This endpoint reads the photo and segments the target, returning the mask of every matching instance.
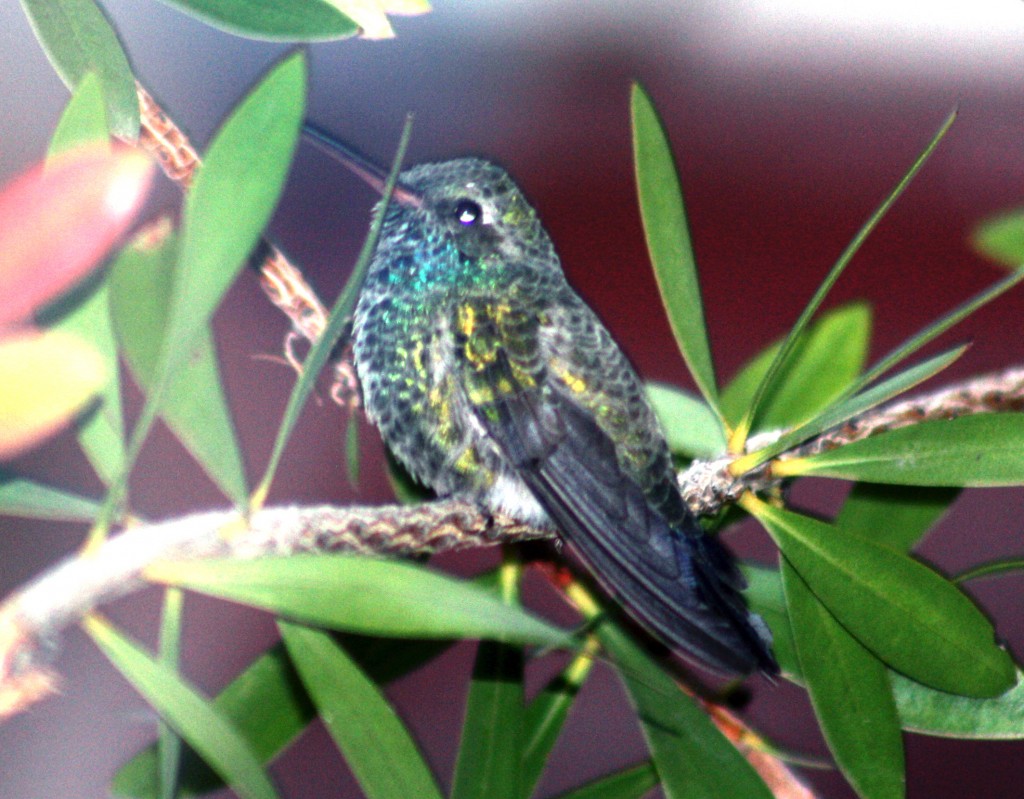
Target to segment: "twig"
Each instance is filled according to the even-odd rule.
[[[713,516],[727,505],[735,503],[745,491],[763,492],[773,488],[772,463],[807,456],[834,449],[877,434],[928,421],[947,420],[966,415],[984,413],[1024,411],[1024,367],[1017,366],[971,379],[934,391],[890,403],[868,411],[797,446],[738,477],[731,474],[730,469],[737,456],[729,455],[710,461],[694,461],[679,477],[680,490],[692,511],[699,516]],[[784,431],[753,436],[747,446],[748,453],[771,443]]]
[[[838,427],[830,430],[785,454],[780,459],[803,457],[829,450],[887,431],[928,421],[946,420],[972,414],[998,412],[1024,412],[1024,367],[1017,366],[971,379],[936,391],[891,403],[865,413]]]

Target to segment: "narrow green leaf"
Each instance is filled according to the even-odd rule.
[[[898,363],[981,306],[1002,294],[1024,278],[1024,270],[1010,276],[977,295],[911,338],[868,370],[843,393],[846,397],[825,410],[815,418],[780,438],[774,443],[746,457],[740,464],[743,470],[749,469],[832,427],[838,425],[904,391],[942,370],[965,351],[966,345],[949,350],[878,384],[870,389],[862,390]]]
[[[889,674],[902,728],[907,730],[938,736],[981,739],[1024,739],[1024,677],[1018,669],[1015,685],[1002,695],[992,698],[964,697],[930,688],[890,670]],[[746,595],[752,609],[760,614],[769,623],[774,637],[773,648],[786,676],[802,684],[803,676],[799,668],[791,668],[790,653],[796,656],[779,570],[743,565],[743,572],[750,582]]]
[[[962,320],[979,308],[995,299],[1024,280],[1024,270],[1015,272],[971,298],[907,340],[869,369],[846,393],[853,395],[869,384]]]
[[[589,651],[584,651],[574,657],[566,667],[550,681],[527,706],[523,726],[522,798],[532,796],[547,763],[551,752],[559,736],[580,688],[590,674],[594,661],[594,655]]]
[[[120,371],[115,337],[109,311],[109,283],[105,280],[96,280],[74,293],[77,303],[50,327],[81,337],[99,354],[105,365],[106,379],[99,392],[99,403],[76,421],[78,442],[97,475],[105,484],[110,485],[124,469],[125,459],[124,426],[120,391]]]
[[[599,779],[577,789],[559,795],[556,799],[641,799],[649,793],[651,789],[658,785],[658,775],[652,763],[645,762]]]
[[[482,641],[479,646],[467,700],[450,799],[519,799],[523,794],[521,783],[523,696],[523,658],[521,650],[508,644],[492,641]]]
[[[833,405],[805,424],[779,438],[776,442],[748,456],[750,463],[744,463],[745,468],[750,468],[854,417],[921,383],[943,370],[963,354],[968,345],[962,345],[928,359],[896,375],[861,393]]]
[[[522,783],[524,700],[524,658],[521,650],[504,641],[484,641],[478,646],[472,679],[468,693],[450,797],[454,799],[519,799],[523,794]],[[518,608],[518,583],[522,568],[507,551],[498,574],[502,600],[505,607]]]
[[[260,762],[267,763],[292,741],[316,715],[296,673],[282,646],[278,645],[264,653],[222,691],[213,702],[214,708],[244,739]],[[156,799],[159,790],[156,746],[148,746],[121,768],[112,781],[111,791],[114,796],[136,799]],[[223,781],[189,748],[183,754],[180,785],[182,797],[202,795],[223,786]]]
[[[110,135],[107,123],[102,87],[99,77],[93,72],[86,72],[81,77],[73,91],[71,97],[60,118],[52,136],[47,154],[48,160],[79,146],[107,141]]]
[[[857,378],[864,366],[871,330],[871,310],[865,303],[851,303],[823,315],[807,329],[797,344],[788,365],[779,375],[776,386],[763,400],[759,429],[769,429],[795,426],[812,417],[830,404]],[[745,365],[722,392],[721,405],[727,420],[734,425],[739,423],[749,408],[759,386],[782,345],[781,340],[766,348]]]
[[[271,647],[220,693],[214,702],[216,709],[234,725],[263,763],[270,762],[293,741],[317,714],[282,646]],[[364,671],[377,683],[392,681],[418,668],[451,646],[443,641],[392,640],[344,634],[338,634],[338,638]],[[112,784],[112,792],[117,796],[148,799],[157,797],[157,763],[155,746],[150,746],[138,754],[118,772]],[[192,750],[186,749],[183,760],[181,782],[183,796],[202,795],[223,786],[223,782]]]
[[[925,422],[880,433],[838,448],[802,459],[793,466],[801,473],[875,482],[930,486],[987,486],[1018,485],[1024,482],[1024,413],[997,413],[965,416],[954,419]]]
[[[199,335],[205,330],[215,310],[266,226],[283,186],[303,118],[306,75],[304,53],[291,54],[271,70],[258,86],[237,106],[214,138],[185,202],[180,246],[165,336],[145,404],[129,442],[127,462],[129,470],[152,425],[173,371],[192,353]],[[112,487],[104,507],[106,516],[112,516],[121,503],[127,476],[127,468]]]
[[[843,393],[846,397],[803,425],[778,439],[775,443],[753,454],[742,464],[744,468],[750,468],[792,447],[873,407],[919,383],[943,369],[965,351],[967,345],[955,348],[925,361],[867,390],[862,390],[890,369],[978,308],[1000,295],[1024,279],[1024,271],[1013,274],[966,302],[910,339],[881,360],[858,379]]]
[[[859,483],[854,486],[835,521],[836,527],[843,531],[848,531],[899,551],[908,551],[916,545],[925,533],[942,517],[959,493],[959,489],[907,486],[893,486],[869,483]]]
[[[0,471],[0,515],[87,523],[93,520],[101,507],[99,502],[2,471]]]
[[[353,412],[349,416],[346,425],[346,463],[349,482],[354,487],[358,485],[360,473],[360,453],[359,424],[357,414]]]
[[[114,30],[97,4],[91,0],[22,0],[22,5],[36,35],[56,72],[70,89],[75,89],[86,74],[93,73],[98,77],[106,105],[107,120],[111,131],[123,139],[136,140],[139,127],[139,112],[134,79],[129,63]]]
[[[238,507],[245,506],[247,493],[244,465],[220,375],[212,334],[208,325],[198,332],[190,356],[179,364],[167,380],[160,413],[177,437],[230,500]],[[143,233],[117,256],[110,273],[110,305],[115,327],[131,371],[138,384],[148,391],[152,390],[167,327],[168,309],[174,290],[177,237],[168,233],[162,242],[154,247],[151,231]]]
[[[877,484],[859,483],[853,487],[835,521],[835,526],[842,532],[851,532],[898,551],[909,551],[946,511],[960,491],[954,489],[938,488],[896,487]],[[774,575],[777,581],[779,576],[777,571]]]
[[[955,576],[952,580],[958,584],[972,580],[1024,571],[1024,560],[1017,558],[1008,558],[988,562],[975,566],[970,569]]]
[[[68,302],[60,302],[53,312],[59,317],[52,326],[78,336],[89,342],[101,356],[107,367],[107,381],[101,390],[99,404],[78,421],[77,428],[79,443],[99,477],[108,485],[124,467],[125,449],[118,352],[108,309],[108,288],[105,280],[95,280],[72,294]],[[82,77],[57,125],[48,152],[48,160],[79,146],[105,141],[109,136],[101,84],[96,74],[89,71]]]
[[[710,459],[723,454],[726,448],[726,440],[721,421],[705,403],[682,390],[671,386],[655,383],[647,383],[645,387],[648,398],[660,422],[671,452],[692,458]]]
[[[240,36],[260,40],[310,42],[342,39],[356,35],[360,30],[354,21],[323,0],[162,0],[168,4],[201,19],[209,24]]]
[[[330,734],[355,775],[368,799],[441,798],[441,794],[431,773],[410,734],[378,686],[331,636],[325,632],[278,620],[278,626],[289,653]]]
[[[427,488],[418,483],[409,473],[402,464],[398,462],[390,451],[386,451],[385,455],[388,479],[396,499],[403,504],[415,504],[428,501],[434,497],[433,493]]]
[[[361,633],[403,637],[438,638],[486,638],[555,647],[574,647],[571,636],[517,607],[506,605],[489,591],[410,563],[352,555],[294,555],[247,561],[220,560],[156,564],[145,572],[148,579],[260,607],[302,622]]]
[[[634,153],[640,209],[649,252],[662,299],[678,345],[700,391],[707,403],[718,415],[718,391],[709,347],[696,265],[677,172],[668,139],[651,99],[639,84],[633,84],[631,96]]]
[[[802,673],[817,718],[836,763],[861,797],[868,799],[905,796],[905,765],[900,724],[886,667],[847,632],[817,598],[795,570],[784,559],[781,571]]]
[[[737,428],[741,438],[745,439],[746,433],[754,428],[762,411],[761,405],[764,398],[769,395],[794,354],[796,346],[812,318],[831,289],[863,243],[920,170],[956,119],[955,109],[946,119],[922,153],[881,204],[860,229],[842,253],[790,331],[756,391],[747,412]]]
[[[126,678],[179,734],[211,764],[242,799],[276,799],[277,793],[252,750],[231,724],[195,689],[164,664],[156,660],[106,622],[93,615],[85,620],[84,626],[96,644]]]
[[[748,498],[742,505],[766,527],[786,557],[815,594],[847,630],[878,657],[903,674],[938,689],[969,696],[996,696],[1012,686],[1014,667],[1008,653],[997,645],[991,623],[963,593],[931,569],[889,548],[848,532],[844,534],[825,523]]]
[[[992,698],[975,698],[959,696],[935,690],[896,673],[891,673],[892,686],[903,726],[908,730],[936,736],[982,740],[1024,740],[1024,673],[1017,670],[1015,685],[1002,695]]]
[[[160,633],[160,663],[176,674],[179,668],[181,641],[181,631],[184,595],[180,589],[170,588],[165,590]],[[182,740],[168,723],[162,719],[159,723],[157,748],[159,768],[160,799],[176,799],[178,794],[182,748]]]
[[[747,563],[743,563],[740,568],[747,583],[744,595],[752,611],[758,613],[768,625],[773,635],[772,650],[783,673],[788,677],[798,682],[802,682],[802,676],[794,642],[786,599],[779,569]]]
[[[185,200],[173,305],[169,311],[167,356],[171,364],[187,356],[193,335],[204,327],[260,237],[271,216],[289,170],[305,109],[306,64],[303,52],[296,52],[283,59],[240,103],[222,126],[205,154],[204,161]]]
[[[320,338],[311,348],[303,364],[303,370],[290,395],[264,476],[255,492],[257,499],[263,498],[268,491],[288,440],[304,404],[314,387],[318,376],[345,330],[351,325],[351,319],[366,272],[375,250],[387,204],[383,202],[377,206],[371,226],[351,274],[330,312],[326,326]],[[406,120],[392,165],[384,187],[383,196],[390,197],[396,183],[411,133],[412,116]]]
[[[724,736],[692,698],[684,694],[667,673],[619,627],[606,622],[598,626],[597,635],[616,664],[636,711],[665,795],[669,799],[714,799],[718,797],[742,797],[746,799],[770,799],[771,793],[748,762]]]
[[[997,216],[982,223],[972,234],[971,241],[976,251],[1002,265],[1012,269],[1020,269],[1024,264],[1024,210],[1018,209]]]

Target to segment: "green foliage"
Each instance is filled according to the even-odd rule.
[[[85,296],[65,310],[54,326],[78,336],[89,343],[102,357],[108,377],[101,391],[99,406],[78,424],[77,434],[82,448],[99,477],[108,485],[125,467],[124,426],[120,390],[120,374],[117,344],[108,310],[109,288],[105,281],[99,281],[87,288]],[[109,137],[102,86],[96,74],[89,71],[82,76],[55,130],[48,153],[49,160],[80,146],[107,142]]]
[[[258,505],[266,494],[274,477],[285,447],[304,404],[313,390],[317,377],[335,348],[343,332],[347,329],[358,298],[358,294],[380,232],[385,205],[381,204],[375,214],[371,227],[349,279],[331,310],[325,329],[305,358],[303,370],[290,395],[264,476],[256,492]],[[394,161],[384,187],[384,194],[389,197],[394,188],[400,167],[411,133],[411,117],[406,122]]]
[[[281,620],[278,624],[284,641],[307,690],[318,708],[332,737],[354,772],[368,799],[405,799],[409,797],[441,799],[441,794],[428,767],[407,730],[373,679],[363,671],[342,645],[325,632]]]
[[[597,632],[603,646],[615,663],[635,708],[662,788],[669,799],[696,799],[700,797],[750,797],[754,799],[770,799],[771,793],[750,765],[697,704],[695,699],[680,691],[672,677],[632,639],[622,627],[602,623]]]
[[[451,799],[518,799],[522,794],[522,776],[524,717],[524,660],[522,650],[509,644],[507,637],[500,641],[484,641],[479,644],[467,698],[461,738],[452,784]],[[518,607],[517,585],[518,565],[507,561],[501,568],[501,600],[506,607]]]
[[[276,41],[322,41],[346,38],[355,35],[359,29],[356,23],[337,9],[334,4],[325,0],[165,0],[163,1],[224,30],[249,38]]]
[[[885,380],[860,393],[840,400],[824,409],[811,420],[785,433],[772,444],[755,452],[749,458],[758,463],[790,449],[875,407],[921,383],[945,369],[963,354],[968,345],[962,345],[932,357]],[[781,475],[783,466],[775,470]]]
[[[236,728],[263,763],[268,763],[294,740],[316,716],[317,712],[283,646],[278,645],[265,652],[215,698],[214,706]],[[340,634],[337,639],[363,670],[379,685],[383,685],[422,666],[447,648],[447,642],[373,638]],[[123,767],[113,780],[112,789],[116,796],[147,798],[157,796],[156,771],[156,746],[145,749]],[[181,777],[182,796],[192,796],[209,792],[224,785],[217,775],[190,750],[186,750]]]
[[[168,377],[162,409],[163,418],[175,434],[227,496],[238,506],[245,505],[247,493],[244,469],[218,367],[212,335],[208,326],[197,335],[190,354]],[[137,383],[148,391],[152,390],[167,325],[169,307],[172,297],[177,256],[177,237],[171,232],[158,244],[152,243],[152,231],[142,234],[121,252],[112,266],[110,278],[110,312],[129,367]]]
[[[634,154],[639,202],[651,260],[672,329],[684,358],[706,402],[717,413],[718,391],[705,324],[697,271],[680,186],[668,140],[651,99],[639,84],[634,84],[631,97]]]
[[[161,618],[159,655],[161,663],[171,670],[177,670],[180,665],[181,643],[181,634],[184,604],[184,594],[180,589],[170,588],[164,591],[164,604]],[[182,749],[182,739],[165,719],[161,719],[158,726],[157,750],[160,793],[161,799],[174,799],[178,795],[180,782],[180,764]]]
[[[819,724],[837,764],[862,797],[902,797],[904,793],[904,758],[900,722],[885,665],[848,632],[814,594],[795,569],[784,560],[781,569],[794,640],[803,675]]]
[[[304,55],[298,52],[284,59],[239,105],[216,134],[184,205],[181,236],[177,247],[162,337],[153,365],[141,368],[148,385],[146,402],[130,438],[125,468],[112,484],[98,526],[105,529],[122,502],[130,470],[173,382],[174,371],[187,361],[231,283],[236,278],[270,218],[290,166],[304,112],[306,71]],[[208,472],[224,480],[232,493],[246,482],[239,472],[225,477],[222,468],[240,468],[241,459],[230,457],[211,467],[204,463]],[[206,423],[185,407],[178,417],[191,419],[208,433]],[[216,382],[207,366],[205,387],[213,389]],[[241,505],[244,496],[231,497]],[[222,426],[214,434],[229,433]],[[221,402],[213,395],[211,403]]]
[[[255,754],[226,718],[193,687],[184,682],[171,668],[152,657],[106,622],[93,617],[87,620],[86,628],[96,644],[129,681],[161,714],[164,720],[186,739],[243,799],[275,799],[277,794]]]
[[[680,389],[662,384],[648,383],[646,387],[647,396],[661,424],[671,451],[675,454],[690,458],[712,458],[724,451],[726,442],[721,422],[709,406],[699,399]]]
[[[912,425],[804,458],[773,458],[913,387],[955,361],[965,348],[951,348],[887,378],[889,372],[964,317],[1024,279],[1024,271],[1014,272],[913,336],[865,371],[872,321],[870,307],[860,302],[815,315],[863,241],[926,161],[954,119],[950,117],[840,257],[789,333],[759,353],[719,393],[683,199],[669,141],[649,95],[635,85],[631,101],[638,193],[649,252],[675,338],[703,398],[666,385],[647,386],[674,455],[691,459],[737,454],[736,474],[768,461],[775,477],[821,476],[858,481],[832,525],[749,495],[740,504],[767,528],[781,552],[780,569],[744,565],[748,601],[773,630],[775,653],[786,678],[805,687],[836,763],[861,797],[904,796],[903,730],[963,738],[1024,739],[1024,681],[987,619],[954,582],[916,560],[911,552],[964,485],[1024,485],[1024,414],[1005,413]],[[562,799],[628,799],[659,785],[667,797],[767,798],[772,795],[755,770],[674,676],[577,585],[570,592],[593,627],[586,642],[524,610],[517,595],[522,570],[513,562],[473,584],[418,565],[356,556],[296,557],[153,565],[146,577],[170,586],[159,656],[151,655],[98,617],[85,622],[95,642],[164,719],[159,740],[120,769],[111,792],[126,797],[198,796],[227,784],[242,797],[274,797],[265,769],[319,715],[368,797],[441,796],[438,782],[385,693],[387,683],[425,664],[459,638],[479,638],[450,796],[456,799],[533,797],[580,689],[597,663],[618,670],[646,741],[651,760],[570,790]],[[348,282],[292,393],[261,480],[251,495],[217,361],[209,320],[267,225],[288,172],[305,109],[306,59],[298,52],[281,60],[230,115],[208,149],[183,208],[180,230],[152,227],[120,251],[107,273],[51,310],[44,322],[86,335],[111,369],[99,406],[78,424],[81,446],[110,490],[104,504],[14,475],[0,474],[0,513],[93,522],[100,530],[119,517],[134,459],[158,414],[235,506],[244,511],[263,503],[305,402],[346,329],[384,217],[381,204]],[[116,35],[92,0],[22,0],[56,71],[76,90],[55,134],[52,153],[108,135],[133,138],[139,124],[133,77]],[[276,613],[284,642],[260,656],[212,701],[178,674],[182,597],[177,587],[251,605]],[[326,0],[276,2],[168,0],[171,4],[241,35],[264,39],[312,41],[352,36],[358,27]],[[527,647],[570,649],[569,662],[533,699],[526,700]],[[1010,265],[1024,262],[1018,218],[988,225],[977,237],[981,250]],[[120,356],[147,396],[126,446],[117,367]],[[407,121],[388,178],[386,195],[394,186],[411,132]],[[744,455],[749,434],[778,429],[778,439]],[[350,472],[358,475],[357,426],[351,421],[347,438]],[[396,471],[405,500],[423,497]],[[1019,559],[978,571],[1020,568]]]
[[[863,303],[855,303],[824,314],[808,328],[796,346],[792,357],[779,376],[778,388],[764,398],[759,427],[766,429],[797,426],[831,405],[860,374],[864,366],[871,330],[871,315],[869,307]],[[763,350],[745,365],[722,392],[721,400],[723,413],[730,424],[736,427],[753,401],[756,392],[783,344],[781,340]]]
[[[588,677],[594,662],[593,652],[585,651],[573,658],[565,669],[554,677],[548,683],[527,706],[523,723],[524,732],[523,737],[521,795],[525,797],[532,796],[580,688]]]
[[[1017,485],[1024,483],[1024,415],[1016,412],[959,417],[955,419],[932,421],[888,431],[802,460],[790,473],[839,477],[873,482],[931,486],[984,486]]]
[[[967,697],[935,690],[894,672],[889,672],[903,728],[907,730],[935,736],[981,740],[1024,740],[1024,675],[1018,668],[1014,687],[997,697],[987,698]]]
[[[748,432],[753,429],[763,411],[762,402],[774,392],[775,384],[796,354],[797,346],[811,320],[825,298],[863,243],[916,175],[954,122],[956,115],[954,111],[949,115],[928,145],[886,198],[856,234],[829,272],[790,331],[755,391],[742,420],[737,426],[739,439],[744,440]]]
[[[959,493],[957,489],[924,487],[917,488],[865,483],[858,483],[852,489],[835,521],[837,528],[860,534],[878,543],[899,551],[910,551],[942,516]]]
[[[560,795],[557,799],[640,799],[658,784],[658,776],[652,764],[644,763],[597,780],[576,790]]]
[[[1024,212],[1018,209],[998,216],[985,222],[976,229],[972,237],[972,243],[979,252],[1004,266],[1017,270],[1024,266]]]
[[[819,599],[850,633],[895,670],[934,688],[961,695],[987,697],[999,695],[1014,685],[1014,667],[1008,653],[997,645],[991,623],[953,584],[916,560],[853,533],[838,535],[833,527],[811,518],[749,499],[746,506],[766,527],[787,559]]]
[[[92,522],[101,507],[99,502],[5,472],[0,471],[0,514],[10,516],[67,521]]]
[[[41,45],[57,73],[69,88],[75,89],[88,73],[96,74],[102,87],[108,125],[112,133],[130,140],[135,139],[139,128],[139,110],[133,72],[116,34],[98,5],[92,0],[22,0],[22,5]]]
[[[147,570],[148,579],[269,610],[296,621],[367,634],[433,638],[482,637],[550,647],[573,646],[572,636],[518,608],[504,604],[489,591],[418,566],[402,562],[341,554],[328,556],[294,555],[290,557],[156,564]]]

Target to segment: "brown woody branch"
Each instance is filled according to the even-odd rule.
[[[64,628],[81,620],[96,607],[145,587],[144,569],[160,561],[220,558],[248,558],[334,552],[407,556],[548,537],[553,533],[532,528],[506,517],[484,515],[474,505],[452,499],[413,506],[337,507],[326,506],[265,508],[255,512],[245,522],[234,509],[199,513],[160,523],[137,525],[108,540],[93,551],[79,553],[54,566],[5,599],[0,608],[0,720],[21,710],[54,690],[56,682],[40,644],[51,644]]]

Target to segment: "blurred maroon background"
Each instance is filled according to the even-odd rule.
[[[630,80],[644,82],[665,118],[681,168],[719,376],[725,380],[750,356],[786,330],[844,245],[926,144],[952,106],[961,117],[927,167],[859,254],[826,305],[867,298],[875,312],[874,358],[1001,274],[969,250],[968,237],[978,221],[1024,202],[1024,7],[1021,3],[880,3],[694,1],[689,3],[579,3],[531,2],[443,3],[429,16],[397,20],[395,42],[347,41],[313,47],[309,116],[384,163],[390,159],[406,110],[417,112],[409,162],[479,153],[507,165],[543,217],[575,285],[590,300],[646,377],[692,387],[660,311],[636,210],[628,108]],[[153,715],[76,630],[62,641],[63,695],[0,727],[0,798],[100,797],[114,768],[153,736]],[[155,2],[105,1],[143,83],[200,144],[246,89],[287,47],[232,38]],[[339,289],[365,233],[373,196],[341,169],[307,146],[301,150],[272,232],[328,301]],[[293,375],[281,365],[258,357],[279,354],[286,324],[247,275],[232,291],[216,322],[224,370],[252,476],[261,472]],[[0,178],[6,180],[40,156],[67,96],[14,3],[0,7]],[[328,401],[307,408],[271,501],[376,503],[388,499],[375,432],[364,429],[364,477],[357,490],[343,476],[343,415]],[[546,796],[643,757],[642,742],[614,677],[600,667],[583,694],[543,785]],[[1024,742],[956,742],[908,735],[909,796],[1018,798],[1024,773]],[[1023,550],[1020,490],[968,491],[922,549],[926,557],[947,571]],[[275,636],[270,621],[232,606],[189,598],[184,655],[189,677],[210,693],[219,689]],[[450,778],[472,648],[465,644],[391,691],[444,784]],[[134,508],[153,519],[224,502],[167,433],[158,429],[146,449],[132,487]],[[1019,292],[976,315],[940,344],[969,339],[975,344],[942,382],[1023,361]],[[4,520],[0,556],[0,593],[5,593],[77,546],[83,532],[73,526]],[[319,729],[308,734],[273,769],[287,797],[359,795],[354,783]],[[787,748],[823,754],[804,693],[787,684],[753,682],[752,723]],[[12,466],[24,473],[95,496],[101,489],[67,434]],[[1019,576],[971,586],[1019,658],[1024,655]],[[113,607],[114,619],[151,643],[160,599],[151,593]],[[795,500],[825,510],[842,492],[819,480],[797,488]],[[807,773],[823,797],[853,796],[834,772]],[[771,558],[765,535],[752,527],[732,540],[740,550]],[[443,561],[465,574],[494,556],[483,554]],[[177,193],[165,184],[153,207],[176,209]],[[538,601],[559,610],[538,580]]]

